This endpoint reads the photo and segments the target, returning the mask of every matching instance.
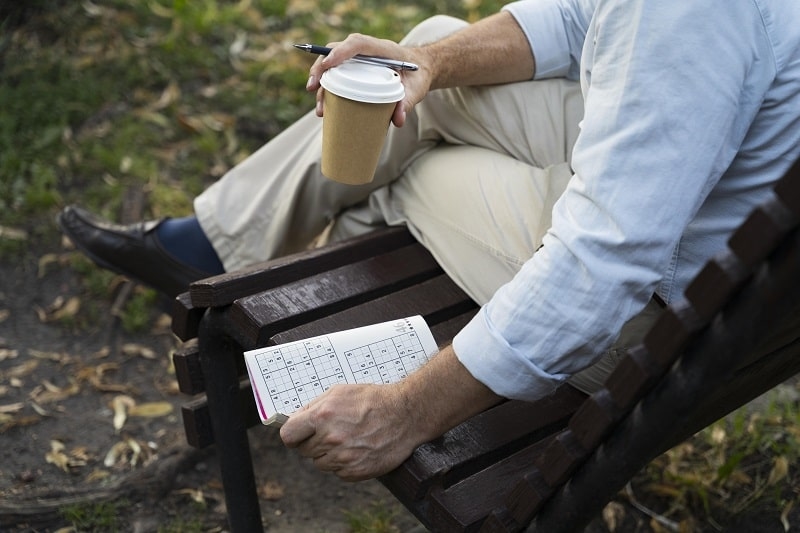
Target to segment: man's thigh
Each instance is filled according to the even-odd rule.
[[[406,224],[418,240],[429,249],[448,274],[471,296],[480,303],[487,301],[498,287],[510,280],[541,244],[542,237],[550,226],[552,206],[563,191],[571,175],[568,164],[564,163],[541,169],[488,149],[471,146],[443,145],[428,152],[415,161],[401,178],[392,184],[373,193],[368,204],[346,212],[336,221],[330,236],[335,240],[363,232],[381,221],[391,225]]]

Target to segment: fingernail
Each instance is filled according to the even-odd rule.
[[[309,77],[307,82],[306,87],[309,90],[311,90],[315,82],[315,75],[314,77],[313,75]]]

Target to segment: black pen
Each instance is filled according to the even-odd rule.
[[[350,59],[360,62],[371,64],[384,66],[395,69],[402,70],[407,70],[414,71],[419,69],[418,65],[408,62],[371,56],[357,55]],[[328,47],[310,44],[294,44],[295,47],[306,52],[321,55],[328,55],[332,49]]]

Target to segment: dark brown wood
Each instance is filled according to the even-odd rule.
[[[282,286],[255,295],[263,301],[270,301],[275,314],[260,313],[258,319],[265,321],[259,325],[259,331],[279,331],[275,339],[259,340],[259,346],[290,341],[400,317],[416,312],[424,314],[433,324],[434,333],[450,335],[468,321],[477,308],[476,304],[446,276],[442,275],[429,253],[418,245],[404,246],[388,254],[379,255],[377,260],[358,261],[352,270],[360,276],[359,283],[330,283],[322,296],[317,293],[304,293],[310,302],[303,302],[294,291],[295,305],[280,307],[288,290]],[[207,402],[203,396],[186,405],[183,410],[184,428],[191,446],[204,447],[214,442]],[[181,392],[199,395],[205,388],[200,362],[200,352],[189,344],[175,354],[174,358],[176,374]],[[325,299],[343,301],[354,307],[286,331],[279,330],[314,317],[307,312]],[[249,428],[259,423],[242,358],[238,358],[237,363],[241,379],[240,390],[246,422]],[[243,298],[229,306],[224,306],[225,325],[232,335],[245,338],[241,351],[252,348],[253,340],[242,333],[239,322],[231,318],[237,307],[252,305],[248,298]],[[375,291],[374,287],[399,286],[414,282],[416,277],[434,277],[376,299],[357,305],[363,292]],[[309,276],[318,281],[321,277],[330,280],[327,273]],[[395,267],[399,264],[408,266],[408,271]],[[289,284],[296,290],[298,284]]]
[[[732,248],[713,259],[692,285],[682,306],[695,310],[684,315],[698,317],[702,326],[691,343],[672,354],[677,362],[664,377],[621,421],[608,428],[608,435],[576,469],[568,486],[562,486],[532,519],[535,531],[574,531],[583,528],[616,491],[641,468],[658,455],[705,426],[800,370],[800,350],[797,329],[800,293],[797,275],[800,270],[800,195],[795,187],[785,188],[794,195],[783,197],[778,186],[778,196],[768,203],[774,212],[767,216],[756,214],[748,218],[731,238]],[[502,516],[518,514],[531,506],[525,502],[508,502],[520,506],[521,511],[509,508]],[[800,181],[799,161],[784,180]],[[747,242],[762,234],[773,246]],[[715,281],[724,285],[721,290],[704,286]],[[764,346],[774,347],[776,343],[785,345],[764,354]]]
[[[406,247],[349,264],[345,266],[310,276],[304,279],[238,299],[231,308],[230,318],[237,333],[237,339],[247,348],[266,345],[270,338],[279,332],[328,315],[421,282],[441,273],[441,269],[427,250],[417,243]]]
[[[390,294],[384,295],[348,308],[276,333],[270,340],[276,344],[289,342],[341,330],[418,314],[424,317],[434,334],[444,338],[436,341],[449,341],[454,334],[453,330],[460,325],[464,325],[477,310],[477,305],[450,278],[443,274],[439,274],[434,277],[405,288],[398,289]],[[445,323],[451,320],[456,320],[456,324],[449,326]]]
[[[239,270],[204,279],[191,284],[190,291],[193,306],[200,308],[225,306],[240,298],[281,285],[300,280],[323,271],[331,270],[346,265],[414,243],[415,241],[406,228],[398,226],[379,230],[344,242],[334,243],[261,263]]]
[[[205,382],[201,366],[199,352],[199,346],[195,339],[185,343],[173,353],[173,364],[179,389],[182,394],[193,395],[199,394],[205,391]]]
[[[214,444],[215,440],[207,398],[203,396],[198,396],[182,405],[182,415],[184,430],[188,444],[193,447],[202,449]],[[239,381],[238,396],[240,403],[240,410],[246,428],[253,427],[261,423],[252,396],[252,391],[249,380],[243,379]]]
[[[430,528],[436,531],[476,531],[486,518],[487,509],[500,508],[509,486],[513,486],[519,479],[520,473],[528,470],[530,465],[541,455],[553,439],[552,434],[500,459],[457,484],[446,487],[438,485],[433,488],[423,503],[428,507],[424,512]],[[527,487],[531,490],[524,495],[526,500],[539,498],[540,495],[534,487],[544,487],[543,483],[531,484]]]
[[[198,337],[198,326],[206,309],[202,308],[197,308],[192,305],[191,297],[188,291],[177,296],[173,302],[171,315],[172,317],[171,329],[180,340],[187,341]]]
[[[237,362],[241,357],[240,348],[224,330],[224,322],[219,320],[225,311],[211,308],[207,311],[199,326],[200,359],[206,385],[206,395],[222,481],[230,529],[234,532],[259,531],[262,527],[259,497],[257,491],[245,418],[246,412],[243,402],[252,407],[254,403],[251,395],[245,403],[245,396],[240,393]]]
[[[433,483],[448,487],[457,484],[506,456],[548,436],[563,426],[587,396],[566,384],[555,391],[554,394],[536,403],[513,401],[504,402],[470,419],[446,433],[440,438],[419,447],[402,466],[380,479],[406,506],[414,506],[414,500],[424,497]]]
[[[569,421],[569,426],[573,436],[584,450],[590,450],[599,445],[606,436],[610,427],[625,413],[625,408],[615,403],[611,391],[607,388],[594,394],[584,402]],[[638,386],[636,390],[642,390]],[[629,375],[626,371],[625,375]]]

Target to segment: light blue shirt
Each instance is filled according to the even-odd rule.
[[[800,1],[796,0],[529,0],[505,6],[524,30],[536,58],[536,79],[554,77],[580,78],[586,110],[573,154],[573,178],[554,208],[552,225],[541,248],[454,339],[455,353],[473,376],[504,397],[534,400],[551,393],[556,385],[596,360],[610,346],[623,323],[640,311],[655,291],[667,302],[681,298],[686,285],[710,257],[724,249],[728,237],[756,205],[767,198],[775,181],[800,157]]]

